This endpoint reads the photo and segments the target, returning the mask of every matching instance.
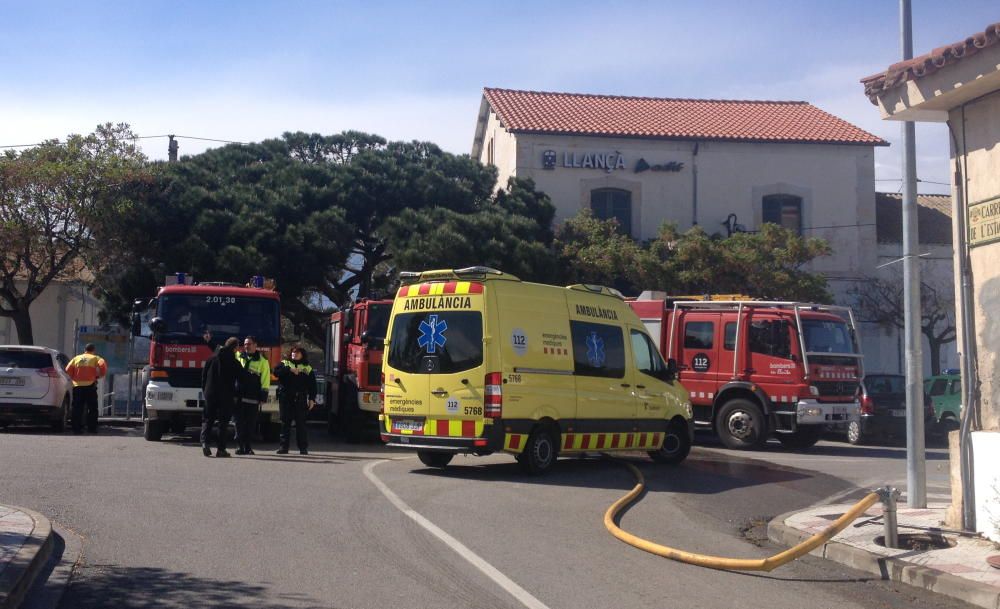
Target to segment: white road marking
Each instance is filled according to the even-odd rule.
[[[444,543],[468,562],[479,570],[521,603],[530,609],[550,609],[546,605],[456,539],[410,507],[374,474],[373,469],[378,465],[389,460],[380,460],[367,464],[363,470],[364,474],[396,508]]]

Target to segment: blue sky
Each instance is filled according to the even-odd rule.
[[[615,2],[349,2],[241,1],[17,2],[0,0],[0,145],[29,143],[91,130],[99,121],[129,122],[140,135],[174,134],[253,142],[291,130],[332,133],[351,128],[378,133],[391,139],[428,139],[457,154],[470,152],[482,86],[558,91],[699,98],[806,100],[897,144],[900,125],[881,120],[857,81],[899,60],[898,2],[891,0],[787,0]],[[915,54],[961,39],[1000,19],[997,0],[913,1]],[[918,130],[918,169],[923,180],[947,182],[948,139],[942,125],[919,125]],[[877,151],[876,170],[879,190],[898,190],[900,149],[895,146]],[[165,139],[144,140],[144,149],[153,159],[166,156]],[[214,144],[182,138],[181,154],[197,153]],[[947,187],[925,183],[921,192],[947,192]]]

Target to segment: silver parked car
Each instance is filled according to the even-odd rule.
[[[72,393],[72,380],[64,370],[69,360],[65,355],[53,349],[36,346],[0,345],[0,427],[15,423],[49,423],[54,431],[62,432],[69,415]]]

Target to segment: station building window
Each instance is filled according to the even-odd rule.
[[[763,197],[762,221],[779,225],[797,234],[802,234],[802,198],[794,195],[776,194]]]
[[[591,191],[591,209],[595,218],[602,220],[616,219],[621,232],[626,235],[632,235],[632,211],[631,192],[626,190],[614,188],[600,188]]]

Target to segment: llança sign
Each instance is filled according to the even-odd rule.
[[[559,166],[566,168],[594,169],[603,170],[610,173],[616,170],[626,170],[627,166],[625,156],[618,151],[610,152],[562,152],[561,159],[559,154],[553,149],[543,151],[542,158],[542,168],[552,170]],[[674,161],[659,163],[650,163],[641,157],[636,163],[634,169],[635,174],[647,171],[660,172],[680,172],[683,168],[685,163]]]

